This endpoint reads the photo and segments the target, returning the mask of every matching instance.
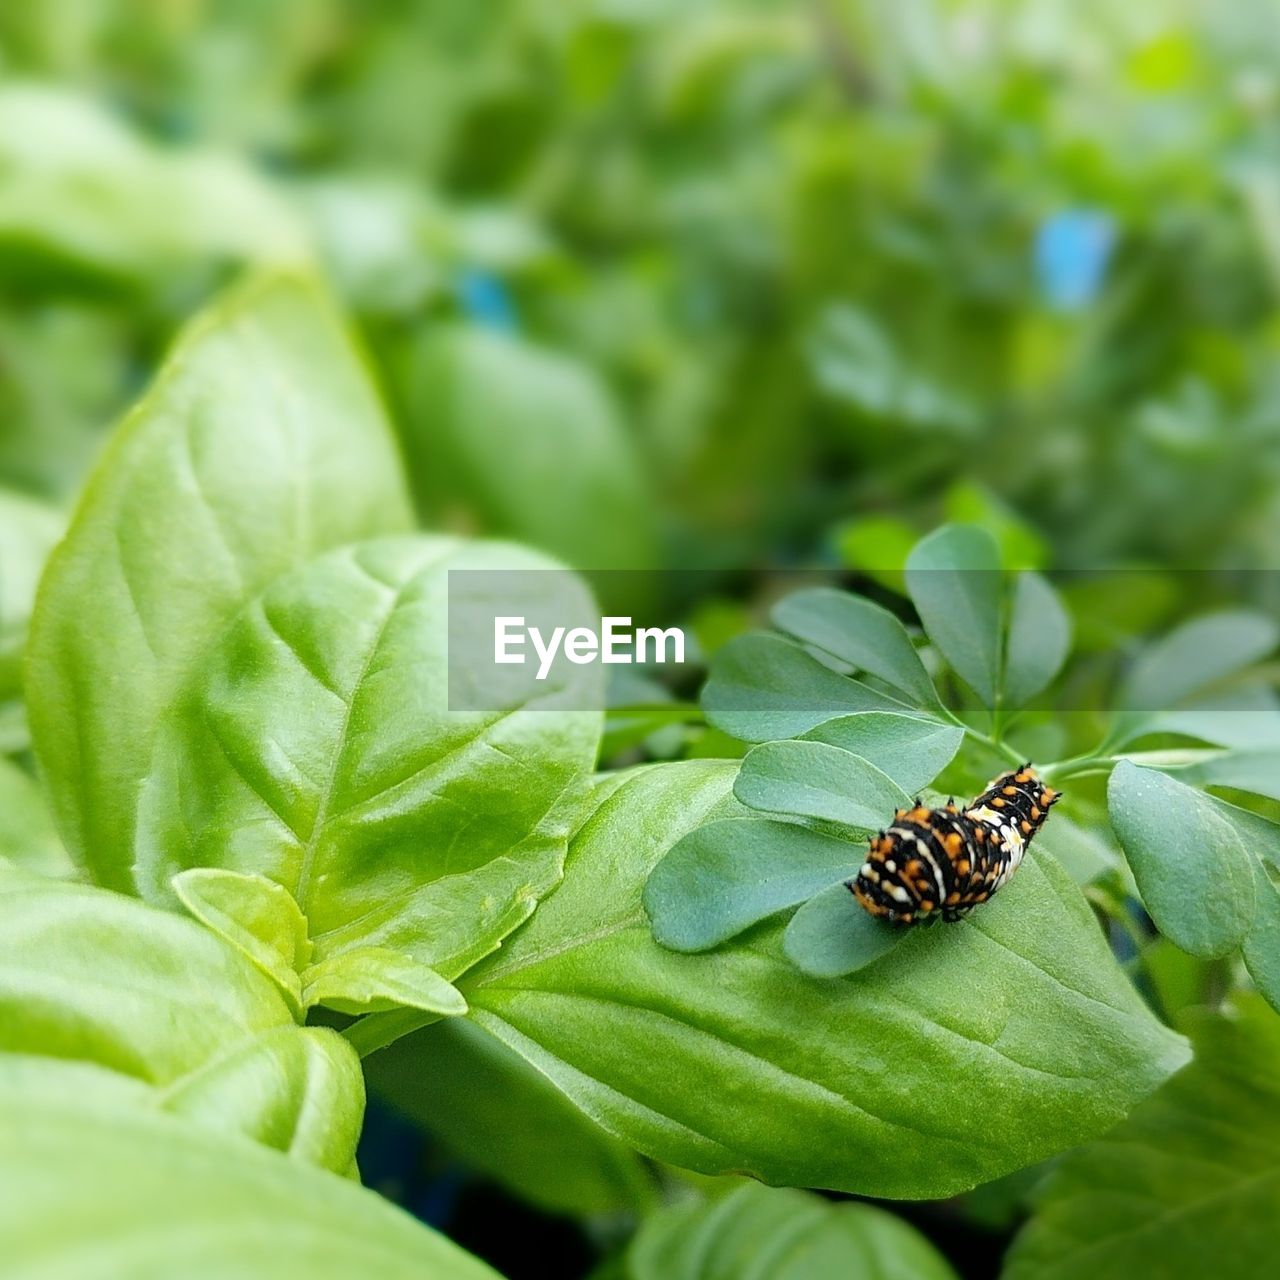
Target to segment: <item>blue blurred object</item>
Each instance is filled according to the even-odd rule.
[[[1115,222],[1104,211],[1086,208],[1062,209],[1046,219],[1037,232],[1034,254],[1037,279],[1042,292],[1051,306],[1066,311],[1082,309],[1096,296],[1102,285],[1116,236]]]
[[[484,326],[506,332],[514,332],[518,327],[518,320],[510,293],[500,278],[486,271],[474,269],[464,269],[459,275],[457,282],[458,296],[466,315]]]

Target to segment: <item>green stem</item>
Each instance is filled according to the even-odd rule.
[[[359,1056],[363,1058],[392,1043],[404,1035],[440,1020],[441,1015],[410,1008],[400,1008],[390,1011],[365,1015],[340,1032],[351,1044]]]
[[[1046,780],[1060,780],[1065,778],[1107,772],[1123,759],[1137,764],[1168,768],[1185,768],[1225,754],[1220,749],[1178,749],[1112,754],[1092,754],[1074,757],[1046,765],[1041,771]]]
[[[960,728],[973,740],[985,746],[1014,765],[1022,765],[1027,757],[1006,743],[967,724],[948,709],[943,709],[953,724]]]

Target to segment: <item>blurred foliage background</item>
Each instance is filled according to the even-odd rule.
[[[1060,565],[1130,563],[1167,556],[1186,566],[1269,565],[1280,524],[1280,384],[1274,367],[1276,274],[1280,269],[1280,31],[1271,2],[939,0],[416,0],[220,0],[49,0],[0,12],[0,241],[3,247],[1,474],[9,486],[57,499],[72,491],[102,429],[142,383],[175,324],[231,265],[317,252],[361,325],[418,469],[420,499],[433,522],[515,534],[589,567],[734,566],[776,561],[891,565],[911,536],[945,517],[1028,524],[1022,552]]]
[[[815,566],[856,571],[892,585],[913,540],[944,518],[987,525],[1013,564],[1062,567],[1275,568],[1280,537],[1280,14],[1265,0],[484,0],[46,0],[0,7],[0,500],[9,555],[0,557],[0,738],[6,751],[22,747],[15,658],[32,584],[8,571],[50,544],[107,429],[145,385],[178,325],[226,278],[258,262],[320,262],[359,329],[400,431],[425,523],[527,540],[584,569],[707,569],[700,598],[683,598],[707,650],[743,625],[739,605],[774,569]],[[437,1146],[405,1141],[404,1119],[373,1110],[363,1163],[387,1189],[517,1275],[523,1254],[494,1253],[485,1198],[503,1194]],[[575,1275],[616,1230],[617,1201],[573,1226],[508,1198],[502,1210]],[[1008,1193],[975,1197],[947,1228],[969,1240],[1008,1228]],[[1151,624],[1194,588],[1190,575],[1147,590]]]

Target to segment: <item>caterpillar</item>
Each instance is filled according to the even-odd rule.
[[[1045,785],[1029,763],[1000,775],[962,811],[952,801],[942,808],[927,809],[917,800],[914,807],[897,811],[892,824],[872,837],[868,855],[856,878],[846,884],[860,905],[874,916],[902,925],[939,915],[949,923],[960,919],[979,904],[986,901],[1010,879],[1061,793]]]

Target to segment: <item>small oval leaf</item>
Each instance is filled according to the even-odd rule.
[[[863,832],[879,830],[890,823],[896,810],[910,804],[911,796],[871,763],[838,747],[812,741],[786,740],[756,745],[744,759],[734,786],[735,797],[748,807],[768,813],[787,814],[839,824]]]
[[[930,638],[954,670],[972,687],[987,707],[995,704],[1000,665],[1002,584],[998,546],[990,534],[975,526],[951,525],[939,529],[916,545],[906,562],[907,589]]]
[[[713,659],[710,676],[702,692],[702,706],[709,721],[716,727],[743,741],[760,742],[796,736],[832,718],[862,711],[910,712],[909,705],[829,669],[796,643],[775,635],[753,633],[730,641]]]
[[[840,748],[864,759],[890,778],[908,794],[913,796],[931,783],[954,758],[964,739],[963,728],[914,716],[880,712],[864,712],[829,720],[803,734],[801,740],[821,742]]]
[[[938,695],[902,623],[887,610],[859,596],[829,588],[817,588],[792,594],[775,605],[770,615],[775,626],[805,644],[818,648],[842,661],[855,670],[867,672],[900,690],[918,707],[938,708]]]
[[[1111,823],[1124,849],[1146,907],[1159,929],[1186,952],[1208,958],[1224,956],[1237,947],[1248,932],[1255,908],[1255,882],[1249,851],[1235,827],[1222,815],[1213,799],[1158,771],[1123,760],[1114,768],[1107,791]]]
[[[1040,574],[1023,571],[1013,582],[1003,679],[1004,702],[1013,707],[1023,706],[1049,684],[1061,668],[1070,650],[1072,630],[1070,618],[1057,593]]]
[[[877,919],[859,905],[845,882],[839,882],[820,892],[800,907],[784,932],[783,947],[788,958],[803,972],[817,978],[837,978],[855,972],[893,949],[906,938],[909,928]]]
[[[793,824],[753,818],[717,820],[698,827],[677,842],[650,875],[642,896],[656,942],[675,951],[696,952],[713,948],[761,920],[800,902],[838,878],[854,875],[865,856],[864,847]]]

